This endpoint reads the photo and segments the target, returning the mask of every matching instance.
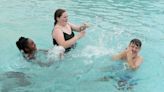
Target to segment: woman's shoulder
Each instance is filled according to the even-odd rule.
[[[61,32],[62,28],[58,26],[54,26],[53,30],[53,34],[54,32],[55,34]]]
[[[67,24],[67,27],[73,28],[71,27],[75,24],[70,23],[69,21]]]
[[[55,25],[53,29],[54,31],[62,29],[61,28],[61,27],[57,25]]]

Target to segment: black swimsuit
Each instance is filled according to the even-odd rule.
[[[63,33],[65,41],[66,41],[74,37],[74,35],[73,30],[71,34],[68,34],[64,32]],[[65,49],[65,52],[67,52],[71,50],[72,47],[73,49],[74,45],[73,45],[70,47]],[[54,38],[53,39],[53,43],[54,45],[58,45],[58,44]]]

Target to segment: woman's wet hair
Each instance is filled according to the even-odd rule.
[[[131,43],[136,45],[136,46],[140,48],[142,45],[141,41],[140,40],[135,38],[136,39],[132,39],[130,42],[131,45]]]
[[[17,40],[16,45],[21,52],[23,49],[24,53],[26,53],[28,52],[24,49],[27,48],[28,48],[28,38],[22,37],[20,37],[18,41]]]
[[[54,21],[54,27],[57,23],[57,18],[62,16],[63,13],[66,12],[64,9],[57,9],[55,13],[54,14],[54,19],[55,23]]]

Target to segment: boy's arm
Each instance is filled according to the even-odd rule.
[[[129,58],[128,62],[129,66],[133,69],[137,69],[140,65],[142,63],[143,59],[142,57],[138,57],[135,61],[131,59],[131,61]]]
[[[141,65],[141,64],[143,60],[144,59],[140,56],[139,56],[136,61],[134,65],[136,69],[137,68]]]
[[[126,52],[124,51],[116,55],[112,56],[112,60],[120,60],[124,58],[126,54]]]

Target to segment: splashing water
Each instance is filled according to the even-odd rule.
[[[65,49],[61,46],[54,46],[54,47],[48,50],[47,58],[49,61],[53,61],[51,60],[56,61],[57,61],[61,59],[62,57],[63,59],[63,53],[64,55]]]

